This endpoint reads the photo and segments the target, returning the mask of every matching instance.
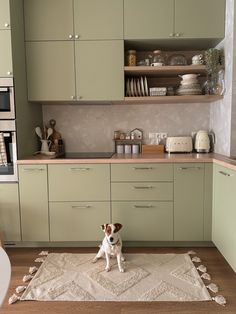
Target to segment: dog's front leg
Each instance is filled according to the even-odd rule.
[[[118,267],[120,272],[124,272],[124,269],[121,264],[121,253],[120,253],[118,254],[117,255],[117,259]]]
[[[98,259],[102,257],[104,255],[104,251],[103,251],[102,247],[101,247],[98,252],[96,256],[94,258],[92,262],[95,263],[96,263]]]
[[[106,251],[105,253],[106,261],[106,265],[105,269],[107,272],[110,271],[111,267],[110,266],[110,257],[108,253]]]

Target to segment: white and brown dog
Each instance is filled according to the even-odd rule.
[[[110,257],[112,256],[116,256],[117,258],[118,267],[120,272],[124,272],[124,267],[123,269],[121,261],[122,262],[125,260],[122,254],[122,242],[121,237],[118,231],[123,227],[120,223],[117,223],[113,224],[105,224],[101,225],[101,227],[105,234],[105,236],[99,250],[97,254],[93,260],[94,264],[99,258],[106,256],[106,265],[105,270],[109,272],[111,268],[110,263]]]

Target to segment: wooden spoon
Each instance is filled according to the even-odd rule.
[[[36,127],[35,130],[36,133],[41,140],[42,140],[42,132],[40,127]]]
[[[49,127],[47,130],[47,139],[49,139],[49,138],[53,133],[53,129]]]

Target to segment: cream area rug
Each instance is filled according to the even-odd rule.
[[[117,262],[115,258],[111,259],[111,263],[112,267],[110,272],[105,272],[105,259],[100,259],[94,264],[91,262],[96,254],[51,253],[47,257],[26,289],[20,300],[61,301],[198,301],[211,300],[211,297],[190,258],[188,254],[125,254],[126,261],[124,263],[125,269],[125,273],[120,273],[117,266]]]

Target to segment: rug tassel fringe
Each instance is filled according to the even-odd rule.
[[[212,297],[212,301],[213,300],[217,303],[223,306],[227,305],[226,304],[226,299],[221,295],[216,295],[218,296]]]
[[[42,251],[37,255],[43,256],[47,256],[49,253],[49,251]]]
[[[32,275],[25,275],[22,280],[24,282],[30,281],[33,277]]]
[[[14,294],[9,298],[8,303],[9,305],[15,303],[19,300],[20,300],[20,296],[19,298],[16,294]]]
[[[41,258],[36,258],[34,262],[39,263],[41,263],[45,261],[45,258],[43,257],[39,257]]]
[[[211,280],[211,276],[207,273],[203,273],[200,277],[207,280]]]
[[[193,255],[198,254],[194,251],[191,250],[186,253],[189,255]]]
[[[195,256],[195,258],[194,256],[191,260],[194,262],[199,263],[201,262],[201,259],[200,258]]]
[[[32,275],[37,272],[38,268],[35,266],[33,266],[29,268],[29,274]]]
[[[218,286],[216,284],[212,283],[210,283],[210,284],[206,286],[209,290],[215,293],[217,293],[219,290]]]
[[[16,286],[16,290],[15,288],[16,293],[20,293],[26,290],[27,286],[18,286],[17,288]]]
[[[207,268],[203,265],[201,265],[197,267],[197,271],[198,270],[201,272],[206,273],[207,272]]]

